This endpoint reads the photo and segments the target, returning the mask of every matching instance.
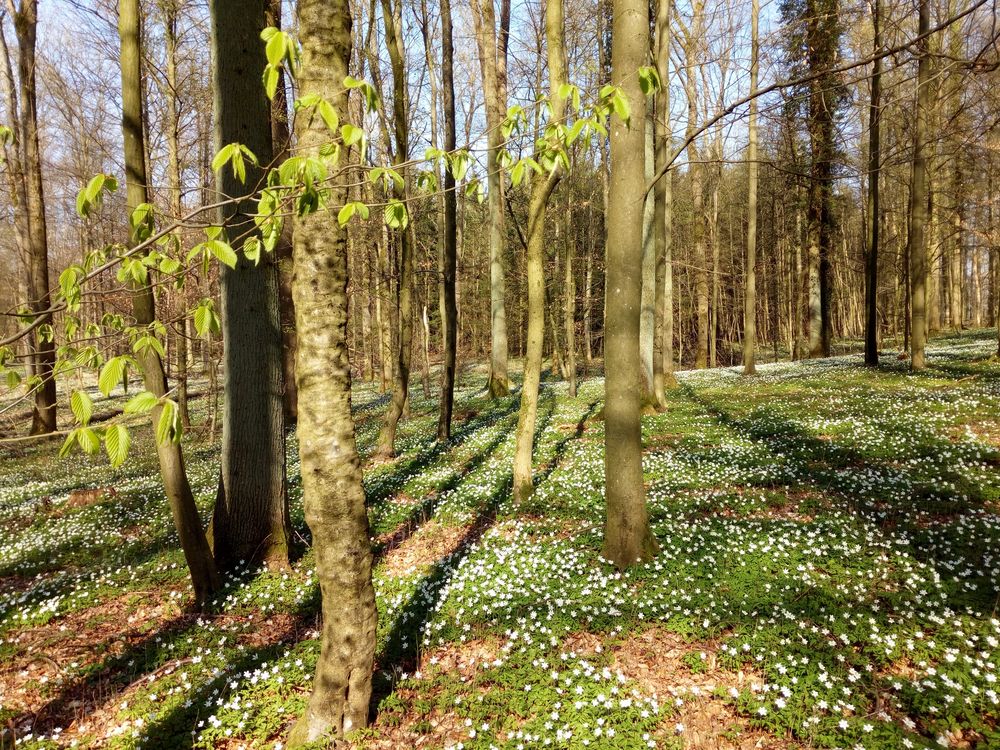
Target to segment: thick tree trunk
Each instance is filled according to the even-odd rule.
[[[643,482],[640,403],[642,374],[638,344],[641,292],[642,220],[645,184],[635,176],[643,172],[645,135],[639,124],[645,121],[646,99],[640,88],[637,70],[644,64],[649,48],[648,3],[644,0],[615,0],[612,42],[613,80],[620,83],[630,105],[632,128],[615,115],[611,119],[611,174],[607,235],[607,301],[606,358],[616,365],[606,371],[605,428],[606,522],[602,555],[621,569],[653,558],[658,546],[649,526]]]
[[[264,563],[278,568],[288,566],[288,548],[291,536],[285,470],[285,431],[283,397],[283,362],[276,259],[272,253],[263,253],[258,265],[240,253],[236,268],[220,268],[224,354],[224,389],[221,475],[211,530],[215,558],[221,569],[229,569],[241,562]],[[214,138],[216,151],[233,142],[248,147],[265,166],[272,160],[271,107],[258,80],[242,71],[264,69],[266,61],[259,33],[265,28],[268,0],[211,0],[216,125]],[[244,200],[221,209],[219,220],[233,240],[253,233],[254,200]],[[246,184],[237,179],[227,164],[215,176],[220,195],[238,196],[259,183],[263,171],[248,163]]]
[[[457,257],[457,211],[456,180],[449,168],[444,174],[444,224],[441,271],[442,278],[441,293],[441,303],[443,339],[442,391],[437,435],[439,440],[450,439],[456,369],[457,333],[456,273]],[[456,127],[451,6],[449,0],[440,0],[442,35],[442,81],[445,134],[444,150],[451,153],[456,147]]]
[[[544,258],[545,246],[544,228],[549,198],[561,176],[561,168],[557,166],[546,174],[538,175],[533,181],[528,213],[528,232],[526,256],[528,309],[527,342],[514,464],[514,495],[517,502],[524,502],[533,492],[532,461],[544,332],[545,300]],[[565,118],[566,106],[560,90],[566,79],[566,65],[562,0],[546,0],[545,26],[550,84],[550,102],[552,122],[560,122]]]
[[[301,410],[298,424],[305,512],[313,536],[317,573],[322,592],[322,643],[312,692],[306,710],[288,737],[291,748],[329,736],[340,737],[367,725],[372,685],[377,615],[371,575],[372,557],[360,462],[356,449],[350,399],[351,378],[347,342],[347,233],[338,225],[334,213],[325,211],[297,218],[294,233],[294,295],[299,342],[296,371],[300,400],[310,408]],[[343,86],[351,51],[351,15],[348,0],[300,0],[298,10],[302,65],[297,79],[301,96],[316,94],[330,102],[338,112],[347,112],[347,93]],[[316,157],[330,136],[320,118],[297,120],[297,144],[301,154]],[[327,199],[330,207],[342,206],[348,193],[342,181],[333,182]]]
[[[911,370],[918,371],[926,368],[925,350],[926,342],[926,286],[928,271],[925,231],[928,217],[927,204],[928,191],[925,152],[931,101],[930,77],[931,73],[927,39],[922,39],[918,44],[920,55],[918,66],[916,111],[909,211],[908,246],[911,306],[910,345]],[[929,0],[921,0],[919,7],[918,35],[925,36],[929,28]]]
[[[163,485],[192,580],[196,606],[202,606],[220,587],[220,580],[187,477],[180,442],[168,441],[157,444],[157,452]],[[147,179],[145,167],[141,103],[140,50],[140,29],[139,0],[119,0],[120,57],[122,82],[123,128],[128,207],[130,211],[148,200]],[[161,358],[151,347],[136,356],[142,372],[145,389],[158,397],[162,397],[168,392]],[[147,285],[135,287],[131,296],[136,327],[143,328],[155,321],[155,306],[152,288]],[[157,425],[163,406],[156,406],[152,412],[152,426]]]

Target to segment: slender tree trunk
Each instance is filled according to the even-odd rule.
[[[498,34],[493,0],[473,0],[473,18],[475,25],[486,106],[487,134],[487,171],[490,256],[490,290],[491,336],[490,371],[488,389],[493,398],[509,394],[507,326],[506,321],[504,257],[505,252],[503,172],[497,160],[503,144],[501,125],[506,114],[506,37],[509,27],[509,0],[505,0],[506,14],[506,26],[503,11]]]
[[[442,278],[441,295],[441,305],[443,336],[443,348],[442,389],[437,436],[440,441],[450,439],[456,372],[457,328],[456,277],[457,253],[457,212],[456,181],[451,169],[446,169],[444,177],[444,230],[441,271]],[[444,151],[451,152],[456,148],[456,127],[453,61],[452,22],[450,0],[440,0],[442,36],[442,81],[445,135]]]
[[[573,230],[572,209],[572,197],[570,186],[565,185],[565,198],[566,196],[563,231],[565,262],[565,289],[564,312],[566,355],[566,368],[569,384],[569,396],[575,398],[577,394],[576,330],[575,329],[576,305],[576,283],[574,273],[574,266],[575,234]]]
[[[881,122],[881,59],[877,57],[874,62],[871,83],[871,97],[869,110],[868,221],[866,268],[865,364],[874,367],[879,365],[878,342],[878,272],[880,214],[881,148],[880,126]],[[873,49],[876,56],[881,52],[881,0],[872,0]]]
[[[643,215],[643,239],[641,264],[642,280],[639,339],[642,380],[642,399],[645,405],[655,403],[654,361],[656,310],[656,261],[655,194],[650,193],[645,197]],[[651,112],[644,122],[644,177],[647,184],[655,175],[654,153],[654,125]]]
[[[236,269],[220,268],[224,353],[224,388],[221,474],[211,529],[213,548],[218,566],[227,570],[242,562],[265,563],[276,568],[287,567],[291,534],[286,487],[282,348],[277,266],[273,253],[262,253],[258,264],[239,252]],[[249,148],[264,166],[272,160],[271,107],[258,80],[240,71],[263,69],[267,63],[259,33],[265,28],[268,0],[212,0],[215,112],[215,150],[236,142]],[[220,210],[219,220],[231,239],[254,233],[255,200],[244,200]],[[239,196],[262,179],[262,170],[248,163],[246,185],[226,165],[215,175],[220,195]]]
[[[704,5],[703,0],[694,0],[692,7],[692,22],[686,42],[686,60],[688,68],[685,77],[685,89],[688,107],[687,138],[690,142],[687,148],[693,209],[691,230],[695,281],[696,315],[696,335],[695,368],[707,368],[709,352],[709,286],[706,248],[704,234],[704,224],[705,218],[703,184],[703,166],[699,162],[699,155],[694,139],[698,127],[697,76],[699,54],[697,45],[702,41]]]
[[[656,293],[655,297],[656,317],[654,352],[654,394],[657,406],[662,409],[666,407],[665,389],[676,387],[673,359],[673,294],[672,235],[673,223],[672,190],[673,170],[662,176],[654,186],[654,220],[656,236]],[[669,60],[671,37],[671,0],[658,0],[655,23],[656,68],[661,85],[655,96],[655,164],[657,173],[672,158],[673,150],[670,116]]]
[[[744,329],[743,352],[743,372],[747,375],[755,374],[756,324],[756,252],[758,185],[757,141],[757,101],[755,97],[750,103],[749,119],[748,172],[748,216],[745,285]],[[758,67],[759,45],[758,32],[759,0],[752,0],[751,21],[751,54],[750,87],[751,96],[756,93],[758,80]]]
[[[562,169],[556,165],[549,173],[537,176],[533,181],[528,211],[528,231],[526,256],[528,309],[527,340],[521,401],[517,431],[514,465],[514,494],[516,501],[523,502],[533,494],[532,457],[537,410],[544,332],[545,300],[544,255],[545,247],[544,230],[548,201],[561,176]],[[552,122],[561,122],[565,116],[566,108],[561,89],[566,80],[566,65],[562,0],[546,0],[545,27],[550,85],[550,102]]]
[[[51,305],[49,290],[48,245],[38,123],[36,74],[37,0],[23,0],[20,10],[13,18],[18,45],[18,66],[21,110],[19,139],[23,150],[25,183],[25,199],[24,204],[27,228],[28,290],[28,306],[36,319],[41,318],[45,327],[51,327],[52,317],[48,310]],[[41,434],[56,431],[56,385],[54,377],[55,345],[51,337],[36,329],[31,336],[33,374],[40,382],[34,389],[31,435]]]
[[[621,569],[650,559],[656,554],[657,544],[649,526],[643,482],[640,403],[642,379],[638,342],[641,295],[642,220],[645,184],[635,176],[643,172],[645,135],[639,124],[645,121],[646,99],[640,88],[637,71],[645,62],[649,47],[649,21],[647,0],[614,0],[614,22],[612,38],[613,81],[619,82],[631,108],[631,128],[614,114],[611,119],[611,174],[607,235],[607,297],[606,360],[616,364],[606,371],[605,435],[606,520],[602,555]]]
[[[909,211],[908,245],[911,307],[910,344],[911,370],[918,371],[926,368],[925,350],[926,342],[926,286],[928,271],[925,231],[928,217],[927,204],[928,191],[925,152],[931,101],[930,77],[931,73],[927,39],[921,39],[918,45],[920,56],[918,66],[916,111]],[[921,0],[919,7],[918,35],[923,36],[928,32],[930,15],[929,0]]]
[[[163,485],[192,580],[196,605],[200,607],[220,588],[220,581],[211,550],[205,535],[186,473],[180,441],[168,440],[157,444],[157,452]],[[145,167],[141,101],[141,64],[139,0],[119,0],[119,24],[124,144],[128,209],[132,211],[141,204],[148,202],[147,177]],[[147,347],[137,357],[146,390],[160,398],[167,394],[166,380],[161,359],[154,349]],[[133,313],[137,328],[145,328],[155,321],[155,304],[152,289],[148,284],[133,287],[132,298]],[[152,426],[157,425],[164,406],[158,404],[152,411]]]
[[[290,220],[283,223],[281,235],[274,250],[278,273],[278,295],[282,346],[283,396],[284,417],[286,425],[296,423],[298,408],[295,369],[297,338],[295,326],[295,313],[292,292],[292,229]],[[272,146],[274,157],[274,166],[279,166],[290,156],[291,136],[288,118],[288,102],[284,69],[278,72],[278,84],[270,106]],[[270,26],[281,29],[282,24],[281,8],[283,0],[268,0],[266,23]]]
[[[171,0],[166,0],[162,5],[164,35],[166,51],[166,85],[164,93],[166,100],[166,136],[168,151],[168,174],[171,217],[176,221],[180,218],[182,210],[182,197],[180,150],[180,97],[177,73],[178,51],[178,5]],[[187,307],[187,295],[185,290],[179,290],[181,317],[177,325],[177,353],[177,401],[182,423],[185,428],[191,426],[188,403],[188,364],[186,335]],[[177,247],[182,242],[179,228],[175,233]]]
[[[322,590],[322,641],[312,693],[305,711],[288,738],[290,748],[317,741],[329,734],[339,738],[366,726],[369,713],[376,642],[377,615],[371,574],[372,558],[360,461],[356,449],[350,399],[351,377],[347,342],[347,235],[330,212],[324,211],[297,218],[294,233],[294,295],[299,342],[296,371],[300,400],[310,408],[301,410],[298,423],[305,516],[313,535],[317,574]],[[341,112],[348,112],[348,98],[342,82],[347,75],[351,49],[351,15],[348,0],[300,0],[298,10],[302,66],[297,78],[301,95],[319,94]],[[330,137],[321,118],[298,118],[296,124],[298,153],[316,158]],[[331,185],[327,204],[332,207],[343,205],[348,192],[342,178]]]
[[[398,285],[397,292],[398,334],[396,366],[394,372],[392,395],[380,435],[378,453],[382,458],[390,458],[394,455],[397,426],[407,407],[412,337],[413,255],[415,250],[410,233],[402,226],[398,232]],[[393,126],[395,137],[397,165],[406,164],[409,152],[407,84],[405,70],[406,58],[403,37],[401,0],[393,7],[392,0],[382,0],[383,19],[386,31],[386,41],[393,73]],[[399,199],[408,206],[409,175],[406,167],[402,167],[404,183]]]

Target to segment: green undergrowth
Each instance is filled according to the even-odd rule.
[[[536,434],[536,495],[518,507],[510,497],[518,392],[494,402],[485,397],[483,373],[470,371],[461,378],[452,440],[436,442],[436,403],[414,383],[410,416],[401,423],[397,458],[383,463],[372,459],[386,397],[370,384],[358,384],[353,399],[369,504],[379,618],[373,725],[355,738],[362,747],[521,748],[682,748],[687,740],[688,706],[707,700],[724,703],[733,735],[755,731],[797,746],[823,748],[998,747],[1000,624],[995,614],[1000,583],[1000,416],[1000,366],[993,358],[994,332],[935,340],[927,374],[912,375],[895,358],[877,370],[862,367],[857,356],[763,366],[753,378],[728,370],[681,373],[664,412],[643,418],[644,468],[650,519],[661,549],[654,561],[621,574],[601,557],[604,471],[601,379],[584,379],[575,399],[558,380],[543,381]],[[294,526],[300,543],[290,572],[237,571],[206,614],[184,613],[189,586],[147,449],[135,451],[131,464],[116,473],[95,459],[55,460],[52,445],[0,459],[0,518],[13,529],[0,543],[0,656],[21,668],[45,702],[29,738],[23,728],[31,717],[12,703],[0,709],[22,733],[19,746],[196,747],[277,747],[305,703],[318,650],[319,591],[301,509],[298,457],[291,439],[288,460]],[[56,670],[31,660],[39,631],[58,644],[60,623],[103,631],[107,647]],[[684,645],[675,673],[656,683],[630,656],[630,643],[649,634]],[[187,444],[192,481],[207,521],[218,470],[216,447],[195,432]],[[85,509],[61,509],[73,488],[108,485],[119,493]],[[113,634],[114,617],[156,603],[160,619],[136,618]],[[83,695],[95,711],[82,718],[70,708]],[[207,404],[195,401],[194,424],[205,421]],[[712,689],[693,695],[691,685],[711,678]]]

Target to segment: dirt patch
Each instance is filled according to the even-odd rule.
[[[791,750],[805,747],[795,741],[779,738],[751,728],[748,721],[739,715],[723,697],[733,689],[741,691],[764,683],[763,677],[755,672],[726,670],[717,664],[715,642],[688,642],[676,635],[655,626],[612,647],[614,667],[638,684],[640,691],[663,702],[672,701],[678,713],[665,721],[664,734],[680,734],[686,748],[693,750]],[[594,650],[597,644],[584,635],[579,635],[580,647]]]
[[[385,554],[382,564],[386,573],[391,576],[407,576],[418,570],[434,564],[447,555],[457,550],[469,533],[469,526],[448,526],[435,521],[430,521]]]

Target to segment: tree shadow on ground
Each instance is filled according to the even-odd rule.
[[[970,539],[955,523],[959,518],[991,508],[993,500],[980,485],[970,481],[954,466],[934,465],[940,474],[936,479],[951,484],[951,489],[920,476],[913,463],[896,460],[891,456],[872,456],[850,446],[823,438],[771,408],[757,407],[754,419],[740,417],[727,410],[722,402],[698,394],[689,386],[683,386],[682,393],[699,405],[721,425],[764,446],[777,459],[790,463],[798,475],[806,478],[805,486],[812,486],[838,499],[862,521],[902,540],[914,558],[933,566],[945,581],[954,577],[954,561],[942,561],[935,553],[943,543],[971,569],[987,571],[1000,550],[1000,540]],[[913,490],[900,500],[894,500],[877,491],[860,492],[849,477],[862,472],[871,475],[890,475],[908,483]],[[996,604],[998,593],[985,575],[974,590],[950,591],[952,604],[990,611]]]

